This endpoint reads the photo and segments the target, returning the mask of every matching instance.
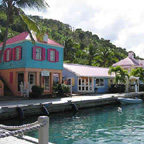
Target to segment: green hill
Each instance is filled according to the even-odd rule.
[[[111,66],[114,63],[126,57],[127,57],[127,53],[126,49],[119,47],[117,47],[108,40],[106,40],[102,38],[101,39],[95,34],[91,34],[93,33],[88,31],[84,31],[81,29],[77,29],[73,30],[73,28],[69,25],[56,20],[48,19],[44,19],[38,16],[30,16],[38,25],[42,31],[48,33],[50,38],[55,40],[61,44],[64,45],[64,61],[66,62],[83,64],[96,66],[107,67]],[[14,17],[11,25],[10,26],[8,38],[12,37],[24,31],[26,31],[26,29],[21,22],[17,17]],[[1,12],[0,15],[0,41],[4,40],[3,39],[6,21],[6,17],[5,13]]]

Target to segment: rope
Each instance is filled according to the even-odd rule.
[[[25,133],[30,131],[39,129],[39,128],[44,126],[48,123],[44,121],[43,123],[39,124],[39,123],[35,125],[30,127],[24,128],[18,130],[12,131],[7,131],[4,133],[0,133],[0,138],[9,137],[7,136],[12,136]]]
[[[1,130],[2,129],[11,130],[16,130],[24,128],[33,126],[39,123],[38,122],[37,120],[36,122],[29,124],[27,124],[19,126],[10,126],[0,125]]]

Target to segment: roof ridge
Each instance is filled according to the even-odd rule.
[[[6,45],[13,44],[17,42],[26,40],[30,40],[28,37],[28,39],[26,38],[30,35],[29,34],[28,32],[23,32],[11,38],[7,39],[6,44]],[[36,39],[35,41],[38,42],[45,44],[53,45],[61,47],[65,47],[64,46],[60,44],[54,40],[53,40],[49,38],[48,37],[48,42],[47,43],[41,42],[40,41]],[[0,46],[2,46],[3,42],[1,44],[0,42]]]
[[[82,66],[95,68],[101,68],[110,69],[108,67],[106,67],[108,68],[104,67],[93,66],[80,64],[68,63],[63,63],[66,64],[71,65]]]

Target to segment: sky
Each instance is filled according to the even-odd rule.
[[[96,34],[101,38],[108,39],[114,44],[118,47],[126,48],[128,52],[130,50],[134,51],[138,56],[144,58],[144,0],[46,0],[51,8],[47,8],[49,9],[39,11],[35,10],[30,10],[30,9],[25,11],[27,14],[36,15],[42,16],[43,18],[54,19],[70,25],[75,29],[80,28],[85,31],[90,31],[94,34]]]

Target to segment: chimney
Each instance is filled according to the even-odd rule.
[[[43,42],[48,43],[48,34],[44,34],[43,38]]]
[[[134,58],[134,52],[133,51],[129,51],[128,53],[128,57],[132,59]]]

